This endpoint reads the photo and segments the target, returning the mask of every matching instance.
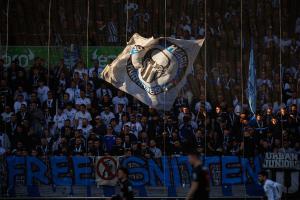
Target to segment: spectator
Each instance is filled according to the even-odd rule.
[[[152,152],[153,156],[153,158],[160,158],[162,156],[162,152],[161,151],[156,145],[156,144],[155,140],[150,140],[150,146],[149,150]]]
[[[109,107],[104,107],[104,111],[102,111],[100,115],[101,115],[101,118],[106,126],[109,125],[112,119],[115,118],[115,114],[114,116],[113,112],[111,112]]]
[[[112,153],[113,147],[116,143],[116,138],[114,134],[113,135],[113,130],[111,126],[108,126],[106,130],[106,134],[104,135],[103,140],[104,148],[106,153]]]

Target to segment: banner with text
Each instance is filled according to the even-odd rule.
[[[129,177],[134,187],[139,188],[147,186],[155,187],[184,188],[190,184],[192,168],[186,156],[180,156],[162,157],[158,159],[148,159],[133,156],[129,157],[113,157],[107,156],[95,157],[75,156],[71,157],[59,156],[54,156],[44,159],[29,156],[25,157],[15,156],[8,156],[5,163],[6,169],[5,176],[3,180],[7,180],[7,184],[10,189],[15,188],[21,182],[28,187],[53,184],[56,186],[104,186],[109,187],[117,185],[117,168],[120,166],[126,167],[129,172]],[[246,185],[247,194],[255,196],[262,191],[257,179],[259,173],[265,164],[263,158],[259,156],[252,158],[245,158],[237,156],[207,156],[203,161],[204,165],[209,171],[212,187],[221,187],[223,194],[231,195],[233,185]],[[277,175],[271,179],[284,183],[286,188],[285,192],[290,193],[298,193],[299,189],[299,168],[290,168],[288,173],[282,172],[282,169],[274,169]],[[293,154],[284,159],[294,160]],[[267,158],[275,158],[269,155]],[[291,180],[287,181],[282,182],[282,180]]]
[[[300,170],[300,168],[299,155],[295,153],[266,153],[263,165],[264,168],[268,168],[270,169],[274,168],[281,169],[285,169]]]
[[[34,58],[37,57],[43,58],[47,63],[48,55],[48,46],[9,46],[6,54],[6,48],[0,48],[0,56],[4,61],[4,66],[6,67],[10,66],[11,62],[17,59],[21,67],[31,67],[34,61]],[[50,46],[49,50],[50,66],[57,65],[60,59],[64,59],[66,65],[71,68],[72,68],[80,57],[85,63],[87,60],[86,54],[87,48],[73,45],[69,46],[63,47]],[[88,46],[88,67],[91,67],[92,64],[92,60],[98,60],[100,65],[103,69],[107,64],[111,63],[123,49],[123,47],[109,46]]]

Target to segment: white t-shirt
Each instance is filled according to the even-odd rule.
[[[139,134],[142,130],[142,127],[140,122],[134,122],[136,123],[128,122],[124,125],[128,125],[130,128],[130,129],[137,138],[138,138]]]
[[[274,42],[276,45],[278,41],[278,40],[277,36],[273,35],[274,36],[265,36],[264,39],[264,43],[266,47],[267,45],[268,47],[269,43]]]
[[[134,122],[136,123],[131,123],[131,124],[130,128],[134,135],[138,138],[139,137],[139,133],[143,130],[143,128],[140,122]]]
[[[257,87],[259,87],[265,84],[266,85],[270,88],[272,88],[272,84],[271,80],[267,79],[257,79]]]
[[[97,98],[101,98],[106,95],[108,95],[111,99],[112,97],[112,93],[110,89],[104,88],[100,88],[96,90],[96,94]]]
[[[154,158],[160,158],[162,155],[162,153],[160,149],[156,147],[152,147],[148,149],[154,154]]]
[[[27,102],[25,101],[21,102],[17,101],[14,103],[14,109],[16,114],[20,109],[22,104],[25,104],[27,107]]]
[[[90,78],[93,77],[93,72],[95,71],[95,67],[93,67],[89,69],[89,76]],[[99,76],[103,70],[103,68],[99,66],[96,73],[97,75],[98,78]]]
[[[112,102],[114,105],[115,112],[117,112],[118,104],[123,104],[124,106],[124,110],[126,107],[127,104],[128,106],[128,101],[127,97],[123,96],[125,97],[121,97],[115,96],[112,100]]]
[[[75,68],[74,73],[78,72],[80,79],[83,79],[83,74],[88,74],[88,70],[84,68],[80,68],[82,69],[76,69]]]
[[[64,125],[65,120],[68,119],[67,115],[64,113],[60,114],[62,115],[57,114],[54,116],[53,121],[55,122],[55,126],[59,129],[61,129]]]
[[[27,92],[23,91],[23,92],[16,91],[14,97],[15,95],[15,99],[18,95],[22,95],[24,98],[24,100],[28,100],[29,99],[28,96]]]
[[[84,113],[80,111],[78,111],[75,115],[75,120],[78,120],[79,123],[77,124],[80,125],[82,124],[82,120],[85,119],[89,120],[87,121],[92,121],[92,119],[91,115],[88,111],[84,111],[86,112]]]
[[[288,107],[292,105],[293,104],[297,105],[298,111],[300,110],[300,98],[289,98],[287,101],[287,105]]]
[[[3,121],[7,123],[9,123],[11,121],[11,117],[13,114],[13,112],[8,112],[10,113],[5,112],[4,111],[1,115]]]
[[[82,124],[78,126],[77,129],[82,130],[83,136],[86,138],[88,138],[90,133],[91,133],[92,129],[93,129],[92,125],[89,124],[85,127],[82,126]]]
[[[80,89],[76,88],[67,88],[65,92],[69,94],[69,100],[72,101],[76,101],[74,100],[78,98],[80,93]]]
[[[264,184],[263,188],[268,199],[269,200],[280,200],[282,195],[283,189],[284,189],[282,184],[281,186],[281,184],[268,179],[267,179]]]
[[[292,44],[292,40],[290,39],[282,39],[280,40],[282,41],[277,44],[282,46],[279,47],[284,48],[288,47]]]
[[[206,108],[207,112],[211,112],[212,111],[212,107],[210,103],[209,102],[205,102],[205,110]],[[201,106],[201,102],[200,101],[196,103],[195,106],[195,111],[198,112],[199,112]]]
[[[198,35],[200,36],[204,36],[205,34],[205,27],[203,26],[199,26],[198,29]]]
[[[77,98],[75,101],[76,106],[77,105],[81,105],[82,104],[86,105],[86,106],[91,104],[91,100],[88,98],[87,97],[83,98],[79,97],[81,98]]]
[[[68,119],[72,122],[75,118],[75,117],[77,110],[73,108],[70,110],[66,109],[65,108],[63,112],[65,112],[63,113],[67,116],[67,120]]]
[[[115,118],[115,115],[111,112],[107,113],[104,111],[102,111],[100,115],[102,120],[103,121],[105,125],[109,125],[109,124],[111,120],[111,119]]]
[[[49,87],[47,86],[41,86],[43,87],[38,87],[37,92],[38,97],[41,103],[43,103],[47,100],[48,96],[47,94],[49,90]]]

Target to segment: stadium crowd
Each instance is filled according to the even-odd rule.
[[[113,87],[98,77],[103,69],[96,60],[92,60],[92,66],[87,66],[81,58],[73,69],[66,65],[63,59],[55,66],[47,68],[45,58],[36,57],[32,66],[27,70],[18,65],[18,59],[14,60],[8,68],[4,68],[4,60],[0,60],[0,111],[1,115],[0,144],[0,153],[8,155],[37,155],[41,156],[60,155],[88,155],[92,156],[109,155],[136,155],[148,158],[158,158],[164,155],[184,154],[187,148],[196,147],[200,153],[208,155],[242,155],[248,157],[267,152],[300,152],[300,93],[299,89],[300,77],[300,24],[299,7],[292,12],[287,12],[289,7],[298,5],[298,1],[282,1],[282,27],[279,26],[279,1],[273,0],[245,1],[243,17],[243,35],[241,44],[240,1],[223,1],[219,4],[215,1],[207,1],[207,31],[206,36],[207,54],[205,59],[203,47],[188,82],[177,98],[171,111],[160,111],[147,107],[133,97]],[[187,39],[196,39],[205,37],[204,12],[204,1],[175,1],[179,4],[168,3],[167,22],[166,26],[160,24],[163,17],[157,6],[149,6],[151,1],[141,1],[127,5],[122,1],[114,0],[111,8],[119,8],[121,12],[115,12],[107,16],[95,16],[96,29],[89,34],[90,44],[121,44],[124,37],[121,33],[123,25],[119,22],[124,19],[125,11],[129,9],[129,22],[127,31],[130,37],[136,31],[145,36],[162,36],[165,28],[171,37]],[[249,56],[250,38],[254,38],[257,75],[257,112],[254,117],[248,109],[246,94]],[[68,27],[67,14],[61,9],[59,22]],[[241,58],[241,46],[243,50]]]

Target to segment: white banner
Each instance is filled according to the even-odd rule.
[[[117,177],[118,161],[118,157],[106,156],[95,157],[95,172],[96,184],[99,185],[106,185],[115,186],[117,183]]]
[[[116,87],[130,94],[149,106],[161,110],[170,110],[180,90],[186,82],[186,78],[189,73],[191,73],[194,61],[202,45],[204,40],[183,40],[171,38],[144,38],[138,34],[134,34],[123,51],[111,64],[106,67],[102,73],[102,78]]]

